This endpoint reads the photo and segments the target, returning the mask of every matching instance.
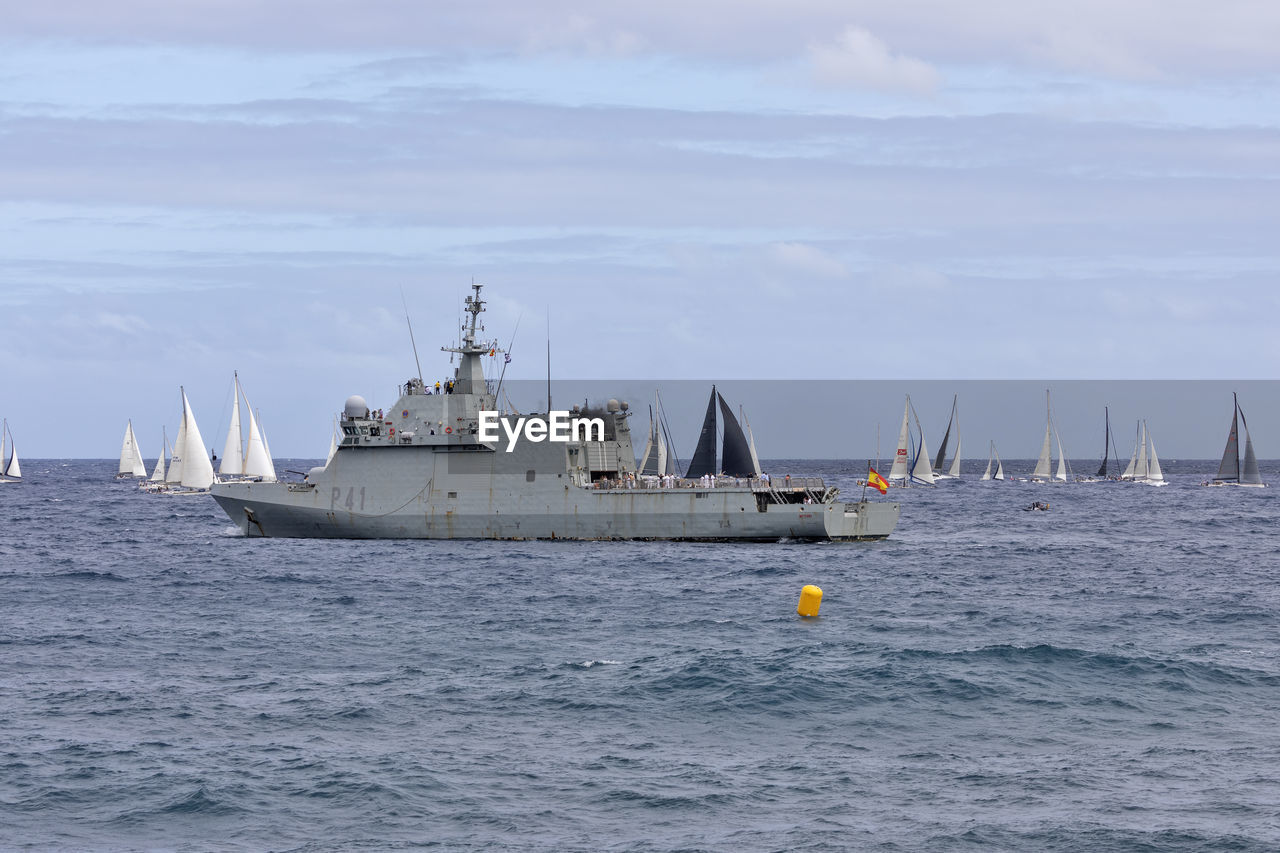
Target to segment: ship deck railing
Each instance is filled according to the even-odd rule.
[[[603,479],[592,482],[594,488],[637,490],[710,489],[721,488],[743,488],[750,487],[752,491],[798,491],[808,489],[823,489],[827,486],[822,478],[808,477],[775,478],[770,481],[757,478],[719,476],[707,484],[700,478],[676,478],[671,485],[656,485],[651,477],[643,476],[632,480],[614,479]]]
[[[835,500],[838,489],[829,486],[818,476],[793,476],[789,478],[767,480],[742,476],[717,476],[712,486],[700,478],[692,479],[678,478],[668,485],[659,485],[653,477],[637,479],[603,479],[590,484],[597,491],[616,493],[666,493],[686,491],[697,497],[707,497],[724,489],[750,489],[758,505],[762,507],[771,503],[826,503]]]

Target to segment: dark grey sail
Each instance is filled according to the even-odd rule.
[[[1237,409],[1245,434],[1245,452],[1242,470],[1240,476],[1240,483],[1254,485],[1262,483],[1255,454],[1244,415],[1237,402]]]
[[[1217,474],[1214,478],[1214,482],[1238,482],[1240,478],[1240,472],[1238,446],[1238,415],[1239,409],[1235,394],[1233,394],[1233,417],[1227,441]]]
[[[1101,465],[1095,477],[1102,478],[1106,478],[1108,471],[1108,460],[1110,447],[1109,408],[1104,407],[1104,453],[1102,459]]]
[[[718,395],[713,385],[702,428],[690,465],[685,474],[685,478],[697,478],[707,474],[715,474],[717,469],[716,462],[716,404]]]
[[[744,432],[722,395],[718,395],[720,409],[724,420],[724,434],[721,467],[723,473],[736,477],[751,477],[756,475],[751,457],[750,448]]]
[[[953,406],[950,418],[934,463],[934,470],[939,473],[943,471],[950,434],[955,418],[955,413],[957,402],[957,397],[953,396]]]

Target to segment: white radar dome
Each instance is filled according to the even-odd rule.
[[[345,407],[345,413],[348,418],[363,418],[368,410],[367,404],[364,398],[358,395],[352,395],[346,400]]]

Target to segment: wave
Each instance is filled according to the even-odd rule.
[[[114,582],[127,582],[131,580],[109,571],[78,570],[76,571],[55,573],[45,576],[53,579],[105,581]]]

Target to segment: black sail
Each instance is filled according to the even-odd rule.
[[[722,458],[722,472],[730,476],[739,477],[753,477],[755,472],[751,457],[749,445],[744,432],[722,395],[717,395],[724,422],[724,434]]]
[[[713,386],[702,428],[690,465],[685,474],[685,478],[697,478],[705,474],[716,474],[716,410],[717,392]]]
[[[949,421],[943,438],[933,467],[936,472],[942,472],[945,462],[950,433],[955,418],[956,402],[956,398],[953,396],[953,407]]]

